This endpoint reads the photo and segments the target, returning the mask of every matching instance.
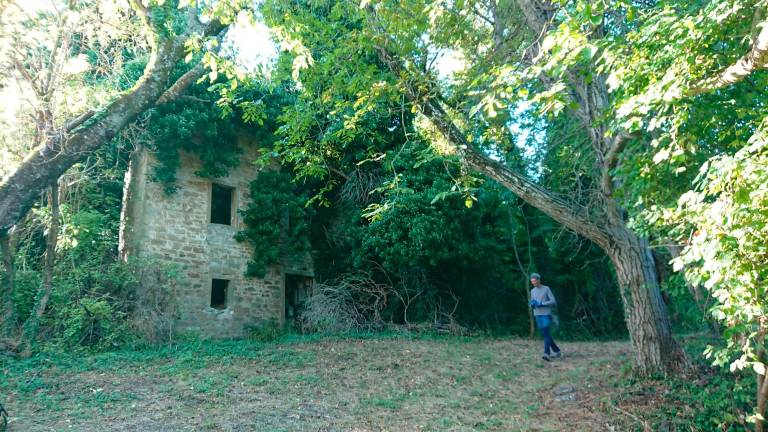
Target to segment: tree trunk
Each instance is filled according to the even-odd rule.
[[[643,375],[676,372],[687,367],[688,363],[684,354],[672,336],[670,320],[661,296],[653,258],[647,240],[640,238],[628,229],[620,217],[611,218],[614,222],[606,221],[599,225],[593,221],[579,208],[571,206],[514,172],[478,152],[467,145],[465,156],[468,165],[489,176],[530,204],[570,229],[600,246],[613,263],[620,289],[627,327],[635,350],[637,371]],[[621,212],[609,198],[605,203],[605,211],[614,216]]]
[[[611,226],[611,242],[601,246],[611,260],[614,266],[624,309],[626,323],[635,353],[638,372],[644,375],[660,372],[675,371],[686,367],[687,361],[684,354],[672,336],[670,319],[659,289],[654,260],[647,240],[639,237],[622,224]]]
[[[530,267],[532,263],[531,254],[531,250],[532,246],[530,238],[530,231],[526,220],[526,233],[528,249],[528,267],[525,267],[522,263],[515,238],[514,225],[515,227],[511,207],[508,205],[507,210],[510,232],[510,239],[512,243],[513,250],[517,265],[522,275],[522,281],[521,288],[523,296],[526,298],[526,306],[528,313],[529,329],[529,338],[533,338],[535,335],[535,329],[533,312],[532,308],[528,307],[527,306],[531,302],[529,281]],[[525,220],[525,216],[523,213],[523,217]]]
[[[492,160],[470,149],[466,155],[470,166],[492,178],[533,206],[538,208],[563,225],[597,244],[611,260],[615,269],[628,330],[635,351],[637,371],[644,376],[659,372],[664,373],[675,372],[686,368],[688,363],[686,357],[672,336],[670,319],[660,293],[654,261],[647,240],[639,237],[629,230],[620,218],[614,219],[615,223],[606,222],[599,226],[574,209],[567,213],[565,205],[543,196],[541,191],[523,183],[519,176]],[[619,211],[611,201],[605,203],[608,212],[616,215]]]
[[[43,281],[37,297],[37,302],[29,317],[24,324],[24,330],[22,336],[22,357],[27,357],[31,354],[32,346],[38,335],[38,331],[41,320],[45,312],[52,290],[52,282],[56,257],[56,248],[58,240],[60,211],[59,206],[59,191],[58,182],[49,188],[48,199],[50,210],[50,222],[46,239],[46,250],[44,258],[43,275]]]
[[[635,350],[637,371],[644,376],[658,372],[665,373],[676,372],[688,366],[685,356],[672,337],[671,326],[665,305],[662,301],[653,260],[647,240],[638,237],[628,229],[619,216],[620,212],[608,197],[605,202],[605,211],[615,223],[606,221],[601,224],[592,221],[588,211],[567,202],[482,154],[466,143],[465,159],[468,165],[489,176],[530,204],[570,229],[600,246],[611,260],[616,271],[628,330]]]

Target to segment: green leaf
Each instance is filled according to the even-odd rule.
[[[752,366],[753,366],[753,370],[759,375],[763,375],[763,377],[766,373],[766,368],[764,363],[760,362],[754,362]]]

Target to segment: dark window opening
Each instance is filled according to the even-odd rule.
[[[232,213],[233,188],[215,184],[212,184],[211,207],[211,223],[218,224],[231,225]]]
[[[211,302],[210,307],[217,309],[225,309],[227,306],[228,284],[230,281],[221,279],[212,279]]]

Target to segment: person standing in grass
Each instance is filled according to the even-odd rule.
[[[552,322],[551,308],[556,304],[555,298],[548,286],[541,284],[541,277],[537,272],[530,275],[530,280],[532,285],[530,306],[532,307],[536,324],[544,340],[544,352],[542,359],[549,362],[552,357],[551,350],[554,352],[553,357],[560,358],[562,354],[561,351],[550,334],[550,326]]]

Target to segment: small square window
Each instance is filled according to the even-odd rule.
[[[217,224],[232,225],[232,204],[234,192],[233,188],[216,184],[212,184],[211,203],[211,223]]]
[[[228,292],[228,287],[229,281],[222,279],[213,279],[211,287],[211,301],[210,306],[215,309],[219,309],[221,310],[227,308]]]

